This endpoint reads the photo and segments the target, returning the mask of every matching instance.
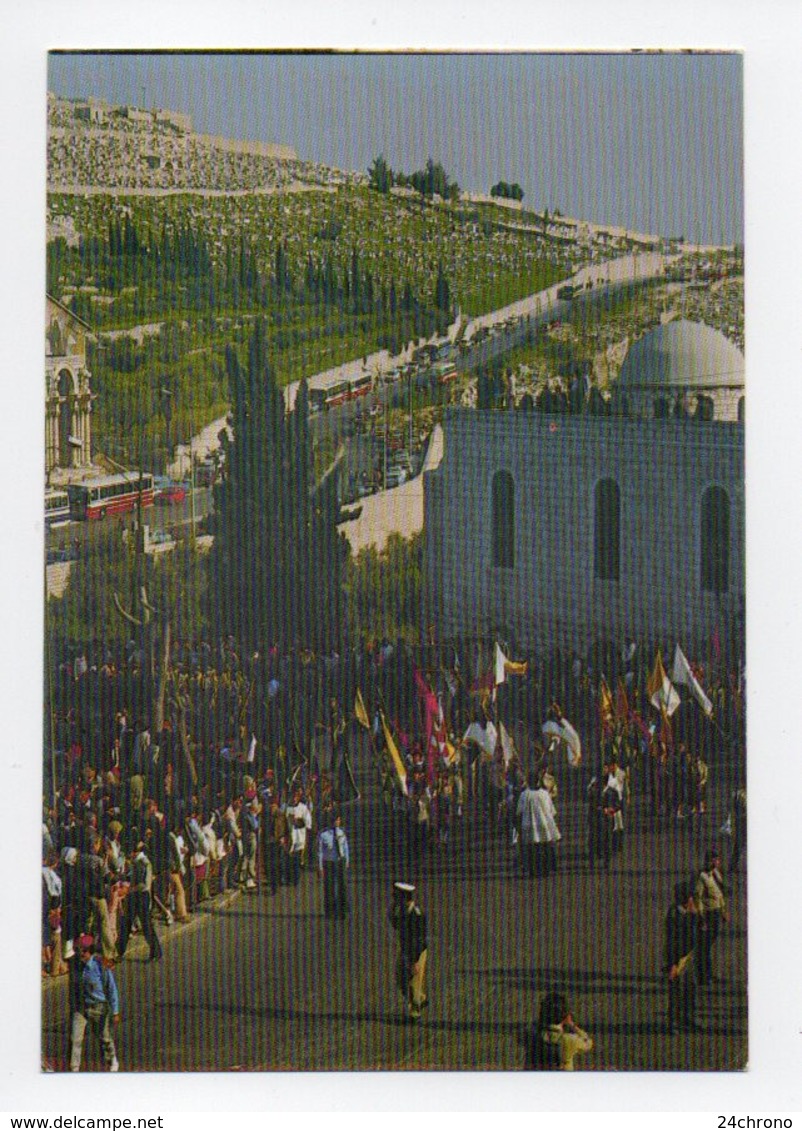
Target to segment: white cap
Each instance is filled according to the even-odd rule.
[[[411,894],[415,892],[415,886],[407,883],[401,882],[394,882],[394,889],[404,893]]]

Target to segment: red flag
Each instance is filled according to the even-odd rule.
[[[636,728],[642,736],[647,742],[651,742],[652,738],[652,733],[638,712],[633,709],[629,714],[629,720]]]
[[[445,728],[439,702],[433,692],[424,679],[419,670],[415,667],[414,672],[415,682],[424,707],[425,714],[426,756],[427,780],[431,786],[436,782],[438,761],[443,753],[445,741]]]

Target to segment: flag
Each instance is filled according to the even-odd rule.
[[[632,709],[629,714],[629,721],[638,731],[646,742],[651,743],[653,734],[638,712]]]
[[[424,707],[425,715],[426,753],[427,779],[431,786],[435,783],[437,775],[437,765],[439,757],[447,757],[447,752],[444,748],[446,735],[442,709],[439,701],[419,670],[415,667],[414,672],[415,682]]]
[[[614,707],[612,695],[604,678],[602,678],[599,689],[599,697],[598,701],[600,722],[603,734],[612,732],[614,721]]]
[[[248,763],[254,763],[255,758],[257,743],[256,737],[252,734],[246,759]]]
[[[619,680],[616,688],[615,705],[615,717],[617,722],[623,726],[628,726],[630,713],[626,688],[623,680]]]
[[[528,662],[520,662],[510,661],[503,652],[498,643],[496,642],[494,652],[494,680],[496,687],[505,682],[507,675],[526,675],[528,670]]]
[[[500,720],[499,725],[498,734],[501,744],[504,765],[506,769],[513,757],[517,757],[517,753],[514,742],[512,738]]]
[[[681,702],[680,698],[665,672],[660,651],[658,650],[654,669],[647,682],[647,692],[652,705],[670,718]]]
[[[397,780],[402,792],[407,796],[406,770],[403,762],[383,712],[380,711],[380,718],[386,744],[395,772]]]
[[[371,726],[369,718],[360,689],[357,689],[356,694],[354,712],[357,722],[364,728],[369,730]]]
[[[463,742],[474,742],[488,758],[492,758],[495,752],[498,736],[495,725],[489,720],[484,727],[475,722],[470,724],[463,737]]]
[[[557,739],[565,748],[567,760],[572,767],[576,768],[581,764],[582,756],[582,747],[579,735],[567,719],[560,717],[559,721],[551,719],[542,725],[542,732],[545,737]]]
[[[687,686],[707,717],[711,717],[713,712],[713,706],[710,700],[706,695],[693,673],[688,660],[677,643],[675,651],[672,673],[673,683]]]

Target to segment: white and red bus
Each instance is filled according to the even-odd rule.
[[[447,384],[457,379],[458,373],[456,366],[451,360],[446,360],[435,363],[433,370],[439,384]]]
[[[368,395],[372,389],[373,382],[372,377],[368,374],[364,374],[350,379],[349,386],[349,399],[357,399],[362,396]]]
[[[317,384],[310,384],[309,391],[310,411],[317,412],[344,404],[349,401],[357,399],[370,393],[372,388],[372,378],[370,374],[361,374],[350,377],[334,376],[323,379]]]
[[[69,497],[65,489],[52,489],[45,492],[45,521],[47,528],[70,521],[70,506]]]
[[[71,519],[80,521],[101,519],[109,515],[133,511],[138,506],[141,482],[141,500],[143,508],[154,504],[154,484],[152,475],[132,473],[131,475],[110,475],[99,477],[76,484],[71,484],[67,488],[69,498]]]

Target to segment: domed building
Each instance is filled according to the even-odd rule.
[[[707,655],[713,637],[733,654],[743,647],[744,595],[744,359],[740,351],[716,330],[683,319],[660,326],[634,343],[625,358],[616,389],[617,411],[611,414],[453,409],[443,421],[443,460],[424,475],[427,620],[445,637],[501,637],[530,652],[575,651],[585,656],[600,642],[640,641],[645,649],[680,643],[687,654]]]
[[[641,337],[629,349],[619,375],[614,396],[623,414],[640,417],[664,419],[673,416],[694,416],[706,420],[743,421],[745,361],[740,349],[720,332],[703,324],[679,319],[664,324]]]

